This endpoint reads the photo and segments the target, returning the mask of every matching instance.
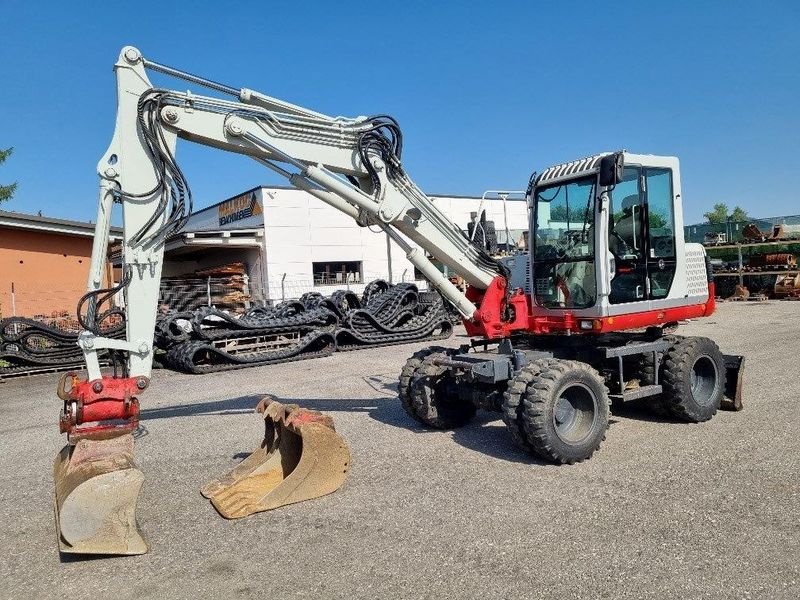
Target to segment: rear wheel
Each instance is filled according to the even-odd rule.
[[[609,399],[604,380],[597,371],[587,364],[577,361],[553,360],[545,364],[528,385],[523,400],[524,408],[520,415],[524,426],[525,439],[536,454],[551,462],[572,464],[590,458],[605,438],[609,416]]]
[[[636,368],[636,374],[639,380],[641,386],[654,385],[656,382],[656,365],[652,353],[648,352],[640,356],[637,361]],[[671,414],[663,399],[663,394],[649,397],[644,400],[648,408],[655,414],[662,417],[667,417]],[[662,356],[660,362],[664,360]]]
[[[437,346],[432,346],[415,352],[406,362],[402,369],[399,377],[398,394],[402,406],[406,413],[419,423],[423,422],[422,418],[419,416],[414,408],[411,396],[411,384],[414,376],[426,357],[433,353],[442,352],[446,352],[445,348]]]
[[[526,451],[533,452],[533,448],[526,438],[522,413],[524,409],[524,398],[527,393],[528,387],[534,379],[548,363],[555,359],[542,359],[530,363],[522,368],[510,381],[503,396],[502,411],[502,418],[514,443]]]
[[[664,390],[662,397],[663,403],[674,416],[690,422],[702,422],[711,419],[719,408],[725,388],[726,372],[724,358],[716,343],[705,337],[688,337],[680,339],[666,352],[661,368],[661,379]]]
[[[433,363],[438,358],[447,358],[453,351],[448,351],[433,353],[426,357],[411,379],[410,394],[415,413],[424,424],[439,429],[449,429],[461,427],[471,421],[476,412],[476,406],[460,397],[457,388],[457,382],[448,368]]]

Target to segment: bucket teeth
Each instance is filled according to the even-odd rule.
[[[738,355],[724,355],[726,371],[726,387],[721,404],[721,409],[726,410],[739,411],[743,409],[742,397],[743,395],[743,378],[745,363],[745,357]]]
[[[148,548],[138,529],[135,516],[136,504],[144,477],[133,461],[133,436],[128,434],[104,440],[81,439],[74,446],[66,445],[56,458],[54,466],[55,492],[55,512],[60,551],[64,553],[118,555],[133,555],[146,553]]]
[[[258,403],[257,410],[264,416],[265,436],[261,445],[229,473],[206,484],[201,491],[224,518],[233,519],[330,494],[338,489],[345,481],[350,461],[350,452],[345,442],[335,431],[332,418],[321,413],[279,403],[267,396]]]

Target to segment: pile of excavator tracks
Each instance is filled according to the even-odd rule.
[[[6,377],[58,370],[83,365],[83,352],[77,344],[80,325],[72,319],[66,320],[55,318],[42,320],[19,317],[10,317],[0,320],[0,377]],[[124,313],[118,309],[112,309],[101,316],[99,322],[102,335],[113,338],[124,338],[125,332]]]
[[[305,293],[299,300],[285,301],[271,308],[253,307],[238,317],[211,307],[201,307],[190,312],[177,312],[164,315],[157,321],[155,342],[160,351],[160,362],[165,367],[188,373],[203,373],[285,362],[330,355],[334,352],[428,340],[448,338],[452,333],[454,316],[437,292],[421,292],[411,283],[389,284],[382,280],[375,280],[367,285],[361,298],[352,291],[338,290],[328,297],[316,292]]]
[[[346,351],[426,340],[444,339],[452,334],[453,324],[461,321],[452,306],[444,302],[438,292],[421,291],[412,283],[389,284],[381,279],[369,283],[361,296],[349,290],[338,290],[327,297],[318,292],[305,293],[300,299],[282,302],[272,307],[252,307],[239,316],[213,307],[204,306],[191,311],[173,311],[159,317],[156,326],[154,343],[160,365],[178,371],[197,374],[294,361],[329,355],[336,351]],[[79,326],[65,327],[61,323],[16,317],[0,320],[0,378],[82,367],[83,355],[78,343]],[[115,308],[102,322],[102,334],[109,337],[123,338],[125,333],[124,312]]]

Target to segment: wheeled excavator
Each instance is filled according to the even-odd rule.
[[[458,348],[430,347],[412,355],[399,377],[399,398],[409,417],[432,428],[465,426],[480,408],[499,411],[515,443],[554,463],[574,463],[589,458],[606,436],[610,404],[642,399],[684,421],[708,421],[720,407],[740,409],[743,357],[724,355],[710,338],[675,336],[672,330],[679,321],[710,316],[715,310],[714,285],[703,246],[684,242],[679,161],[675,158],[608,151],[551,167],[531,176],[526,194],[530,217],[528,253],[495,260],[451,222],[408,176],[401,161],[403,134],[392,116],[333,117],[248,89],[228,86],[149,60],[133,47],[124,47],[115,65],[118,101],[115,133],[99,164],[99,206],[87,293],[78,308],[87,375],[67,374],[57,388],[63,403],[60,424],[69,441],[55,462],[56,516],[61,551],[91,554],[141,554],[148,549],[136,526],[135,507],[143,476],[133,461],[133,435],[139,422],[139,398],[150,385],[154,331],[165,241],[181,229],[192,209],[191,190],[174,156],[178,138],[250,157],[304,191],[353,218],[359,225],[379,228],[405,251],[409,260],[460,313],[471,341]],[[267,431],[261,447],[230,473],[202,489],[224,516],[233,518],[333,492],[344,480],[351,455],[327,416],[266,400],[259,405]],[[112,289],[102,288],[112,207],[121,204],[124,229],[122,281]],[[111,339],[101,335],[102,304],[115,294],[124,294],[126,339]],[[207,96],[153,87],[148,71],[174,77],[209,90]],[[463,293],[433,264],[434,258],[468,284]],[[98,353],[108,356],[114,371],[102,373]]]

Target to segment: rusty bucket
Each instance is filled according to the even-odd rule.
[[[104,440],[80,439],[73,445],[66,445],[56,458],[54,466],[55,494],[55,511],[59,548],[62,553],[118,555],[135,555],[147,552],[148,547],[140,533],[135,518],[135,508],[144,477],[133,461],[134,440],[130,433]]]
[[[343,438],[336,433],[332,418],[319,412],[300,408],[296,405],[285,405],[266,395],[258,404],[256,410],[264,416],[265,436],[261,445],[228,474],[205,485],[201,491],[223,517],[233,519],[330,494],[338,489],[345,482],[351,457],[349,449]]]

